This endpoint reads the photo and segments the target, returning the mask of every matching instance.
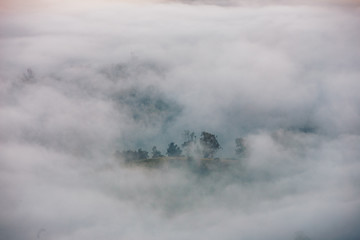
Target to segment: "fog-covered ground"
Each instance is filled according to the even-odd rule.
[[[0,240],[36,239],[75,240],[161,239],[320,240],[360,240],[360,85],[360,11],[358,1],[296,1],[286,4],[276,1],[139,1],[133,3],[123,1],[65,3],[50,1],[31,1],[23,5],[16,1],[3,3],[0,20]],[[127,167],[114,157],[114,151],[141,148],[150,151],[155,144],[164,154],[171,140],[181,145],[183,131],[188,129],[198,133],[205,130],[217,135],[223,148],[217,155],[222,158],[234,158],[236,137],[246,138],[247,154],[227,171],[216,171],[207,175],[181,168],[144,169]]]

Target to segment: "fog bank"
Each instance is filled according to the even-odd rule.
[[[220,7],[216,0],[208,4],[188,4],[184,2],[133,4],[114,1],[79,10],[54,8],[22,12],[10,11],[0,17],[0,193],[0,239],[239,239],[316,240],[359,239],[360,205],[359,173],[360,169],[360,98],[358,93],[360,72],[360,38],[358,9],[324,4],[297,4],[293,5],[269,4],[255,7],[245,2]],[[235,138],[246,138],[247,154],[233,163],[230,169],[203,174],[186,168],[165,167],[157,169],[129,167],[114,157],[115,151],[140,148],[150,151],[154,145],[164,154],[170,141],[181,145],[183,130],[208,131],[217,135],[222,148],[217,157],[235,159]]]

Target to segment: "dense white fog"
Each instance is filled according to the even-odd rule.
[[[323,1],[315,4],[304,1],[284,5],[277,1],[169,1],[156,1],[132,4],[124,1],[108,1],[103,4],[92,2],[91,7],[39,7],[1,11],[0,22],[0,240],[36,239],[49,240],[187,239],[264,240],[360,240],[360,93],[360,9],[356,1]],[[246,138],[247,154],[226,170],[201,174],[190,169],[171,167],[149,169],[142,167],[129,167],[113,156],[116,151],[141,148],[150,151],[155,144],[163,154],[171,141],[181,145],[183,130],[208,131],[217,135],[222,148],[216,155],[221,158],[234,158],[236,137]]]

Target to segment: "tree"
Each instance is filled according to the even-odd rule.
[[[196,136],[194,132],[190,132],[189,130],[185,130],[183,135],[184,137],[185,142],[184,143],[183,145],[187,144],[185,143],[195,142],[196,140]]]
[[[35,79],[35,75],[32,69],[30,68],[29,67],[23,75],[23,80],[27,82],[33,82]]]
[[[240,156],[238,157],[243,157],[245,155],[246,151],[246,143],[244,138],[237,138],[236,140],[235,138],[235,143],[236,147],[235,151],[236,155]]]
[[[139,160],[147,159],[148,157],[148,152],[143,150],[140,147],[137,151],[127,150],[120,153],[116,153],[126,161],[124,162],[129,162]]]
[[[143,150],[140,148],[138,150],[138,159],[148,159],[148,152]]]
[[[215,153],[220,149],[221,149],[221,147],[217,140],[217,136],[207,132],[202,132],[201,135],[200,139],[200,143],[202,147],[202,151],[204,159],[205,158],[213,158]]]
[[[183,149],[188,157],[194,154],[196,143],[196,137],[194,132],[191,132],[187,130],[185,131],[184,132],[184,143],[181,145]]]
[[[158,158],[163,157],[163,156],[159,150],[158,151],[155,145],[152,149],[152,158]]]
[[[182,151],[175,143],[171,142],[168,147],[167,151],[167,155],[170,156],[180,156],[182,152]]]
[[[129,150],[127,150],[122,152],[118,155],[126,161],[124,162],[128,162],[133,161],[138,159],[137,156],[137,152],[135,151]]]

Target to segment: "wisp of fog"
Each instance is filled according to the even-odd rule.
[[[360,11],[358,4],[344,5],[326,3],[310,4],[306,1],[290,4],[269,1],[252,4],[248,1],[159,1],[149,2],[108,1],[91,8],[38,8],[1,11],[0,22],[0,240],[38,239],[45,240],[120,240],[155,240],[218,239],[233,240],[360,240]],[[184,130],[194,131],[198,136],[203,130],[215,134],[222,148],[216,153],[216,160],[231,162],[225,169],[215,169],[205,172],[195,168],[168,165],[149,168],[145,166],[128,165],[115,152],[142,148],[149,152],[154,145],[164,155],[170,142],[182,145]],[[245,139],[246,155],[236,157],[236,138]]]

